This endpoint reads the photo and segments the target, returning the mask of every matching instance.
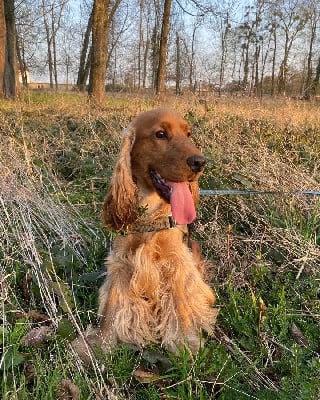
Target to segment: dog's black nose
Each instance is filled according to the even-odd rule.
[[[187,161],[187,163],[190,167],[193,172],[201,172],[204,167],[206,163],[206,161],[204,157],[203,156],[193,155],[195,156],[188,157],[186,161]]]

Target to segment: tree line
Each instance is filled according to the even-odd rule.
[[[170,89],[178,95],[186,91],[200,92],[213,90],[218,93],[231,92],[260,96],[267,95],[298,95],[308,98],[318,93],[320,76],[320,0],[232,0],[228,1],[208,0],[50,0],[0,0],[0,96],[5,97],[15,97],[19,88],[18,81],[24,86],[28,86],[28,74],[47,79],[52,89],[57,89],[60,82],[70,82],[80,91],[88,91],[90,97],[98,102],[103,101],[106,90],[150,90],[158,94]]]

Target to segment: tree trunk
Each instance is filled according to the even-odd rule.
[[[44,23],[46,35],[47,49],[47,59],[49,71],[49,76],[50,88],[53,89],[53,69],[52,50],[51,48],[52,44],[52,37],[50,33],[50,29],[47,17],[47,13],[45,1],[43,0],[42,1],[42,10]]]
[[[143,60],[142,60],[144,36],[143,33],[144,31],[142,26],[143,14],[144,1],[142,0],[141,0],[139,6],[140,6],[139,15],[139,35],[138,54],[138,89],[142,88],[141,87],[142,77],[142,68]]]
[[[317,90],[319,85],[320,77],[320,57],[319,57],[316,69],[316,73],[312,83],[311,89],[311,93],[312,95],[316,95],[317,94]]]
[[[47,49],[47,59],[48,63],[50,84],[50,88],[53,89],[54,85],[57,90],[58,86],[58,71],[57,54],[56,43],[57,33],[61,25],[61,21],[63,10],[67,3],[67,0],[60,1],[59,4],[54,1],[50,3],[48,0],[42,0],[41,6],[46,35]]]
[[[165,81],[166,65],[167,57],[168,37],[170,22],[171,0],[165,0],[164,6],[164,10],[162,22],[161,35],[160,40],[159,59],[159,63],[157,72],[156,87],[156,94],[159,94],[165,91]]]
[[[105,100],[105,82],[107,62],[107,54],[108,36],[110,24],[110,19],[109,10],[110,0],[95,0],[93,7],[92,43],[92,49],[91,64],[89,84],[89,96],[95,103],[100,104]]]
[[[260,96],[262,99],[262,97],[264,93],[264,76],[267,59],[269,58],[270,45],[271,45],[272,32],[270,32],[270,34],[268,38],[267,47],[264,54],[262,53],[261,61],[262,63],[260,78]]]
[[[243,66],[244,75],[242,83],[243,89],[244,90],[246,91],[248,89],[249,73],[249,39],[248,37],[248,41],[245,45],[244,52],[244,68]]]
[[[14,98],[16,94],[17,81],[16,80],[17,75],[16,60],[16,36],[15,25],[14,4],[14,0],[5,0],[3,5],[1,1],[0,12],[0,50],[1,58],[0,75],[2,89],[1,91],[1,95],[7,98]]]
[[[90,71],[89,94],[92,100],[97,103],[102,103],[105,98],[105,81],[106,71],[107,49],[109,25],[109,5],[110,1],[98,0],[94,0],[93,9],[92,43],[91,67]]]
[[[259,60],[261,47],[256,45],[255,53],[254,68],[254,82],[255,94],[258,98],[261,94],[260,88],[259,73]]]
[[[91,58],[92,54],[91,53],[91,46],[88,52],[92,28],[93,16],[93,10],[89,17],[81,51],[80,61],[77,80],[77,86],[80,91],[84,91],[85,89],[87,80],[89,75]]]
[[[92,46],[90,46],[90,47],[87,59],[83,73],[82,78],[83,79],[81,83],[82,87],[81,85],[80,90],[84,91],[86,87],[86,84],[88,80],[90,72],[91,67],[92,53]]]
[[[176,32],[176,94],[177,96],[181,94],[181,85],[180,87],[181,79],[181,72],[180,63],[181,63],[180,56],[180,40],[178,32]]]
[[[6,57],[6,24],[5,17],[4,4],[4,0],[0,0],[0,98],[4,96],[5,92],[4,83],[5,63]]]
[[[280,94],[284,96],[286,95],[286,90],[287,72],[288,71],[287,64],[287,57],[285,57],[282,62],[280,66],[278,77],[278,94]]]
[[[24,46],[21,40],[20,41],[16,30],[16,50],[19,68],[20,70],[21,78],[23,86],[27,88],[28,86],[27,66],[26,65],[24,50]]]
[[[291,53],[291,49],[294,42],[297,38],[299,34],[304,28],[307,22],[306,14],[303,12],[304,8],[303,4],[299,2],[285,2],[281,7],[280,12],[278,16],[280,23],[280,27],[283,32],[285,37],[284,44],[284,53],[282,61],[280,65],[279,73],[278,78],[278,94],[286,95],[287,86],[288,70],[288,65],[289,57]]]
[[[191,92],[195,93],[196,87],[195,67],[195,41],[196,35],[197,25],[194,25],[193,30],[191,44],[191,50],[189,66],[189,88]]]
[[[277,35],[276,30],[274,27],[273,36],[274,46],[273,50],[272,65],[271,84],[271,96],[273,97],[275,94],[275,69],[276,61],[277,43]]]
[[[55,88],[56,92],[58,89],[58,81],[57,64],[57,60],[56,43],[55,24],[55,18],[54,13],[52,8],[51,12],[52,16],[51,24],[52,34],[52,45],[53,65],[53,72]]]
[[[307,59],[307,74],[305,84],[305,92],[304,94],[308,96],[308,95],[312,94],[312,62],[313,46],[316,36],[316,30],[317,26],[316,23],[312,23],[313,21],[311,23],[311,33],[309,45],[309,49]]]
[[[156,23],[153,29],[151,40],[151,74],[152,86],[155,90],[156,86],[157,76],[157,72],[159,61],[159,40],[158,25],[156,20]]]
[[[91,63],[90,67],[89,86],[88,92],[91,100],[97,104],[102,104],[106,97],[105,82],[107,68],[109,60],[108,47],[108,43],[111,21],[113,20],[115,13],[121,2],[121,0],[114,0],[112,3],[111,0],[94,0],[93,8],[92,31]]]
[[[221,96],[221,92],[224,82],[225,68],[226,64],[227,52],[227,43],[228,35],[230,30],[229,19],[229,13],[227,12],[226,16],[223,22],[225,26],[224,30],[223,31],[222,21],[221,24],[221,55],[219,73],[219,96]]]
[[[278,77],[278,94],[280,94],[284,96],[286,95],[287,75],[288,69],[288,64],[289,54],[291,46],[292,40],[290,42],[288,31],[285,32],[286,36],[284,50],[284,54],[282,62],[281,61]]]
[[[63,10],[66,4],[66,0],[62,1],[64,2],[61,2],[57,11],[57,15],[55,12],[55,7],[51,6],[51,23],[52,39],[52,43],[53,65],[53,70],[55,85],[56,90],[58,90],[58,71],[57,54],[56,41],[57,33],[60,27]]]
[[[147,38],[144,51],[143,68],[143,81],[142,86],[144,90],[146,88],[147,70],[148,52],[149,54],[150,41],[147,35]],[[147,34],[148,36],[148,33]]]

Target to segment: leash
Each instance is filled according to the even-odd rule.
[[[240,195],[277,195],[281,196],[288,195],[297,195],[316,196],[320,196],[320,191],[316,191],[300,190],[286,192],[284,191],[262,191],[250,189],[249,190],[233,189],[222,189],[210,190],[206,190],[200,189],[200,195],[205,196],[212,196],[235,195],[233,196]]]

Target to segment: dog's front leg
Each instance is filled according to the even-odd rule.
[[[149,296],[143,288],[143,282],[137,281],[133,278],[134,273],[130,266],[123,264],[109,263],[108,264],[108,273],[105,284],[100,288],[99,307],[98,313],[101,317],[100,335],[103,339],[103,347],[107,348],[112,347],[118,342],[130,343],[142,348],[146,343],[156,341],[154,306],[154,302],[151,296]]]
[[[102,340],[103,347],[106,349],[111,349],[118,341],[118,336],[116,330],[116,319],[119,308],[123,302],[121,293],[121,289],[118,283],[114,280],[112,275],[109,274],[105,282],[101,287],[99,291],[99,307],[98,314],[100,317],[100,322],[99,335],[101,336]]]

